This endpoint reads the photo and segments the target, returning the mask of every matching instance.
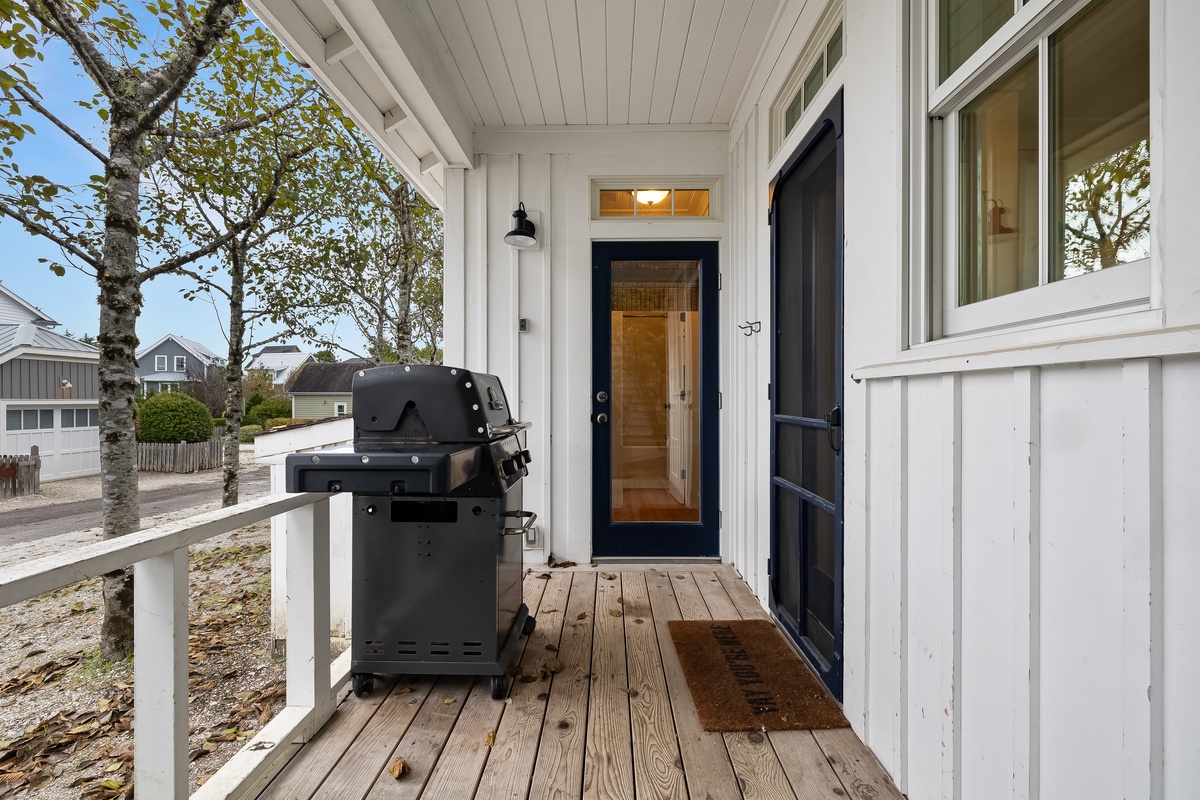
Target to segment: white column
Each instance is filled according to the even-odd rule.
[[[287,547],[286,561],[287,579],[287,679],[288,706],[314,708],[312,728],[300,737],[307,741],[333,711],[333,697],[330,690],[329,501],[323,500],[286,513]]]

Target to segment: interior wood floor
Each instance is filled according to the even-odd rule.
[[[667,489],[625,488],[623,492],[623,505],[612,508],[612,517],[614,521],[665,521],[669,522],[682,521],[698,522],[700,518],[699,509],[687,507],[675,499]]]
[[[713,733],[702,731],[667,628],[667,620],[761,618],[768,616],[730,566],[608,566],[534,572],[524,580],[525,600],[538,620],[532,636],[522,638],[513,657],[523,674],[536,676],[551,658],[561,662],[561,672],[528,682],[513,681],[507,702],[492,701],[489,680],[457,677],[392,677],[378,682],[371,697],[348,697],[316,737],[301,750],[259,797],[283,800],[387,798],[425,798],[432,800],[523,798],[701,799],[778,798],[785,800],[903,800],[884,770],[851,730]],[[386,769],[402,757],[412,770],[397,781]]]

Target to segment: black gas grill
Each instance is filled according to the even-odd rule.
[[[371,692],[374,674],[476,674],[492,676],[492,696],[500,700],[507,692],[506,667],[520,633],[531,633],[536,622],[522,601],[522,540],[537,516],[522,509],[521,481],[531,457],[523,442],[528,423],[513,419],[497,377],[444,366],[411,365],[371,368],[356,372],[352,386],[355,439],[353,445],[287,456],[287,491],[353,492],[352,679],[356,695]]]

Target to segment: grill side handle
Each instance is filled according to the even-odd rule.
[[[519,421],[504,425],[492,425],[489,423],[487,427],[489,438],[511,435],[528,429],[532,427],[532,423],[528,421]]]
[[[502,517],[523,519],[523,526],[514,528],[503,527],[501,534],[503,536],[524,535],[529,529],[533,527],[537,519],[537,513],[530,511],[509,511],[501,514]]]

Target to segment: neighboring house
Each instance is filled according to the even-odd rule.
[[[911,799],[1056,798],[1187,800],[1200,793],[1200,421],[1199,90],[1200,1],[1188,0],[758,0],[524,2],[489,0],[247,0],[338,104],[440,212],[444,227],[445,363],[499,376],[537,454],[522,492],[543,536],[526,561],[703,558],[734,564],[844,709],[847,719]],[[797,741],[772,738],[754,758],[805,758]],[[537,237],[512,232],[520,202]],[[751,755],[730,739],[734,764]]]
[[[225,365],[225,359],[216,355],[201,343],[173,334],[168,334],[152,345],[137,353],[138,365],[136,374],[141,386],[140,393],[144,396],[161,392],[177,391],[186,383],[207,377],[209,370]]]
[[[39,447],[42,463],[41,480],[46,481],[99,473],[98,350],[93,346],[67,337],[50,330],[59,324],[0,284],[0,453],[11,455],[27,454],[34,445]]]
[[[309,363],[297,374],[288,395],[292,402],[292,417],[296,419],[318,419],[344,416],[352,414],[351,386],[354,372],[370,365],[362,360],[337,363]]]
[[[283,387],[301,365],[315,363],[316,359],[312,354],[304,353],[296,345],[280,345],[278,346],[266,346],[253,356],[247,367],[247,371],[259,369],[269,372],[272,377],[273,384],[278,387]]]

